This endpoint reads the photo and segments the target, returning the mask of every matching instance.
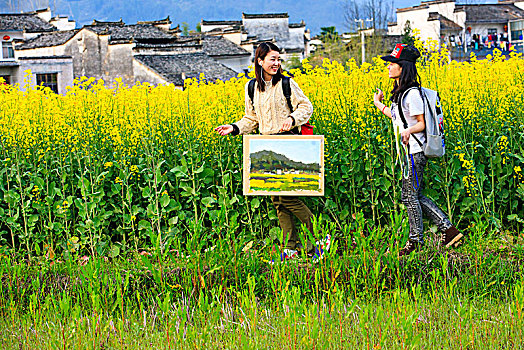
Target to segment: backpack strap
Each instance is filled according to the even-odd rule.
[[[415,89],[415,87],[413,87],[408,89],[402,94],[398,106],[399,114],[404,126],[404,130],[408,128],[408,124],[405,118],[403,110],[403,106],[402,106],[404,98],[410,90]],[[423,145],[419,139],[413,134],[412,137],[414,137],[417,142],[422,149],[424,149]],[[423,100],[424,105],[425,103],[423,95],[422,97],[422,92],[423,91],[419,90],[421,93],[421,97]]]
[[[284,97],[285,97],[289,108],[291,112],[293,112],[293,108],[291,100],[291,92],[290,81],[290,77],[284,76],[282,76],[282,86]]]
[[[290,77],[284,76],[282,76],[282,88],[285,99],[286,97],[287,104],[291,112],[293,112],[293,108],[291,100],[291,94]],[[253,105],[254,105],[254,95],[256,79],[254,78],[249,81],[248,86],[248,94]]]
[[[250,80],[248,84],[248,94],[250,98],[251,102],[254,108],[254,94],[256,79],[255,80],[254,78]]]

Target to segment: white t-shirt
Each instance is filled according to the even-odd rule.
[[[416,115],[424,114],[424,103],[420,94],[419,90],[415,88],[410,90],[404,97],[402,102],[404,115],[409,128],[417,123]],[[414,134],[423,145],[426,141],[426,139],[424,131],[422,131],[411,135],[409,139],[409,153],[412,154],[423,151],[423,150],[413,136]],[[404,129],[405,130],[403,122],[400,116],[397,103],[393,103],[391,108],[392,114],[392,120],[395,131],[398,125],[401,133]]]

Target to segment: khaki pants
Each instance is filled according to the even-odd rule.
[[[293,217],[294,214],[301,222],[305,224],[308,230],[312,233],[313,231],[311,219],[313,215],[309,209],[298,197],[290,196],[271,196],[271,199],[276,209],[279,223],[283,233],[282,244],[287,240],[286,248],[291,249],[295,249],[299,241]],[[308,252],[313,249],[311,242],[307,241],[304,245]],[[306,238],[309,233],[306,232]]]

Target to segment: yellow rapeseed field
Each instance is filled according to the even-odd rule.
[[[236,121],[243,116],[245,76],[208,85],[203,77],[187,81],[184,90],[141,83],[131,87],[120,84],[110,87],[92,78],[78,78],[63,97],[41,87],[0,85],[0,122],[2,174],[0,188],[3,244],[32,246],[47,242],[71,246],[71,237],[76,237],[80,248],[109,249],[109,242],[134,240],[137,245],[147,241],[153,233],[175,236],[194,228],[194,222],[207,226],[209,222],[230,223],[233,218],[249,217],[250,224],[269,228],[263,215],[251,217],[252,198],[241,197],[241,138],[220,137],[212,131],[215,126]],[[431,162],[426,175],[430,195],[441,204],[460,226],[483,218],[499,227],[505,222],[524,220],[523,148],[524,142],[524,61],[520,54],[512,53],[506,58],[498,52],[488,59],[449,63],[446,49],[436,51],[434,46],[422,47],[424,55],[418,69],[424,86],[439,91],[445,115],[447,155]],[[388,93],[392,88],[384,62],[376,58],[359,67],[353,59],[343,63],[325,61],[322,67],[313,67],[305,61],[302,69],[290,72],[316,108],[312,120],[316,133],[326,135],[326,198],[315,200],[312,206],[316,212],[336,213],[339,220],[350,220],[350,214],[359,211],[377,221],[387,221],[389,211],[397,209],[399,171],[396,167],[389,120],[373,107],[372,95],[377,87]]]

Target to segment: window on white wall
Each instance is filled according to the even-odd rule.
[[[14,58],[14,52],[12,42],[8,41],[10,42],[3,41],[5,42],[2,42],[2,57],[3,59],[7,59]]]
[[[58,92],[57,73],[48,73],[44,74],[36,74],[37,81],[37,85],[40,85],[48,87],[56,93],[58,94]]]
[[[497,29],[495,28],[488,28],[488,35],[492,35],[497,34]]]

